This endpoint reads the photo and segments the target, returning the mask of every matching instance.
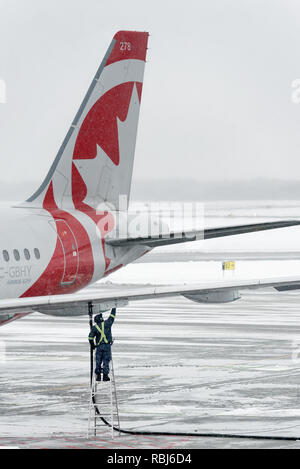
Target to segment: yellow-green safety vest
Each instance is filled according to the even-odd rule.
[[[103,343],[108,344],[108,341],[104,332],[104,322],[102,322],[101,327],[101,328],[97,325],[99,324],[95,324],[96,329],[98,330],[100,334],[100,338],[98,343],[97,346],[102,342],[103,339],[104,341],[105,342]]]

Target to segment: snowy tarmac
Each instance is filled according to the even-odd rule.
[[[243,300],[227,305],[198,305],[182,299],[140,302],[120,310],[114,329],[115,342],[113,352],[122,428],[129,429],[179,432],[222,432],[267,435],[300,436],[300,365],[298,357],[300,341],[299,294],[292,293],[276,295],[261,293],[246,295]],[[86,441],[88,418],[89,351],[86,339],[88,328],[87,318],[59,319],[35,314],[1,329],[1,339],[6,343],[6,361],[1,363],[0,396],[0,445],[16,445],[22,447],[107,447],[111,448],[144,447],[156,448],[257,447],[300,447],[300,442],[280,442],[172,437],[116,437],[113,442],[105,428],[96,440]]]

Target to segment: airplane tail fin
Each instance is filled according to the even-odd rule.
[[[52,193],[53,204],[60,209],[76,208],[81,203],[96,209],[99,204],[108,203],[116,209],[120,210],[120,196],[124,196],[129,200],[142,89],[148,39],[149,34],[145,32],[119,31],[114,37],[85,97],[49,172],[39,189],[24,203],[33,207],[42,207],[49,191]],[[124,208],[124,197],[122,204]]]

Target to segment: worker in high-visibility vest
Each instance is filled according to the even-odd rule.
[[[109,365],[111,358],[111,353],[112,337],[111,328],[114,322],[116,314],[116,310],[117,309],[113,308],[110,315],[107,320],[104,320],[101,313],[95,316],[95,325],[93,326],[89,335],[89,341],[92,348],[95,349],[96,347],[96,367],[95,372],[97,381],[101,381],[101,367],[103,362],[103,381],[110,381],[109,374]]]

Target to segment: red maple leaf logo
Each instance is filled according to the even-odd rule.
[[[119,85],[111,89],[102,96],[94,105],[90,110],[85,118],[78,135],[75,146],[73,156],[74,159],[94,159],[97,155],[97,143],[116,166],[119,165],[120,158],[117,119],[124,122],[127,116],[134,85],[136,84],[139,99],[141,101],[142,83],[128,82]]]

